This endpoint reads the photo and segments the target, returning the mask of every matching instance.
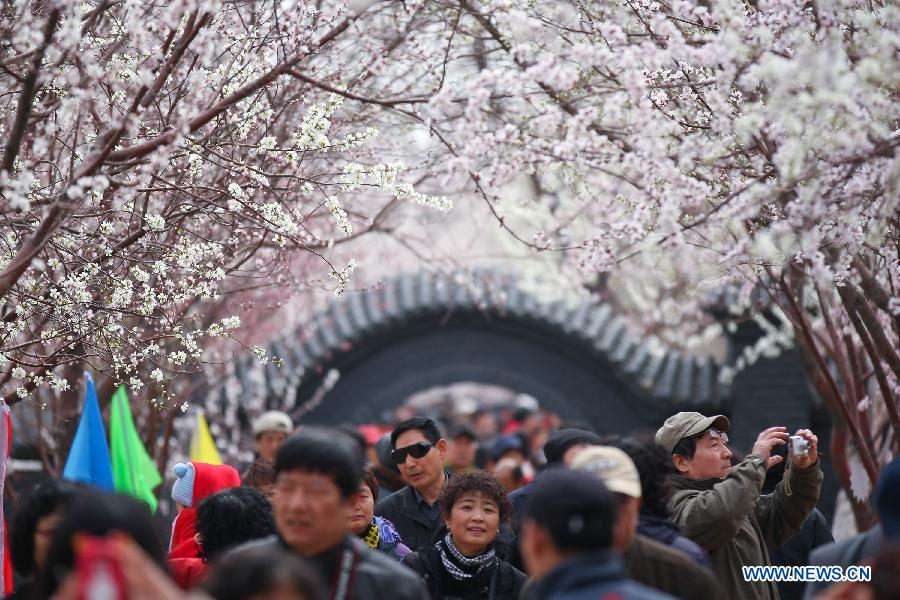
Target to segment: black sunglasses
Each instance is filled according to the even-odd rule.
[[[395,464],[399,465],[405,463],[408,454],[417,460],[425,456],[431,449],[435,445],[431,442],[427,441],[423,441],[401,448],[394,449],[391,453],[391,458]]]

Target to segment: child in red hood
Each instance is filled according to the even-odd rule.
[[[176,582],[184,589],[189,589],[201,581],[206,571],[206,564],[202,557],[202,550],[196,539],[197,533],[195,526],[197,518],[197,506],[207,497],[221,490],[240,486],[240,475],[236,469],[228,465],[216,465],[197,462],[177,463],[173,469],[177,478],[171,493],[172,499],[176,502],[179,512],[173,524],[168,559],[171,573]]]

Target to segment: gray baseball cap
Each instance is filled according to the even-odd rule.
[[[599,478],[610,491],[620,493],[635,498],[642,498],[642,491],[639,473],[631,458],[621,449],[608,446],[595,446],[584,450],[575,458],[571,465],[572,469],[586,471]]]
[[[252,423],[253,434],[257,437],[266,432],[282,432],[289,435],[294,429],[294,425],[290,416],[281,411],[274,410],[263,413]]]
[[[730,430],[730,422],[727,417],[720,415],[707,417],[697,412],[680,412],[668,418],[660,429],[655,433],[655,442],[671,453],[675,447],[682,439],[696,435],[712,427],[721,432],[726,432]]]

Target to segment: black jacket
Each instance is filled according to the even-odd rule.
[[[406,486],[379,501],[375,508],[375,515],[385,518],[394,525],[404,544],[414,551],[436,542],[436,537],[443,525],[442,521],[439,517],[434,521],[430,520],[423,510],[411,486]]]
[[[527,504],[530,499],[537,480],[543,473],[539,473],[535,480],[514,491],[509,494],[509,501],[513,508],[512,515],[513,520],[512,523],[514,532],[518,535],[521,525],[521,518]]]
[[[682,552],[691,558],[701,566],[711,569],[712,567],[708,553],[695,542],[681,535],[676,525],[671,520],[640,514],[637,532],[642,535],[660,543]]]
[[[438,549],[431,545],[409,555],[403,560],[403,564],[419,574],[424,578],[431,600],[459,599],[464,600],[479,600],[491,598],[495,600],[517,600],[525,583],[526,576],[503,560],[498,560],[496,567],[466,582],[455,581],[449,576],[443,566]],[[494,592],[491,596],[490,585],[494,585]]]
[[[580,555],[565,562],[528,587],[524,599],[529,600],[596,600],[604,598],[615,598],[619,600],[672,600],[672,596],[645,586],[626,578],[621,561],[611,550],[606,550]],[[712,600],[712,598],[703,598],[697,600]]]
[[[524,570],[524,564],[518,544],[515,543],[519,535],[521,526],[521,518],[524,512],[526,506],[531,497],[535,483],[542,473],[539,473],[535,480],[520,488],[512,492],[509,496],[509,500],[513,508],[512,513],[511,531],[512,543],[506,556],[506,559],[511,565],[520,570]]]
[[[785,542],[781,547],[771,553],[771,560],[773,565],[784,566],[802,566],[810,564],[809,557],[814,549],[834,541],[827,519],[818,509],[813,509],[813,512],[809,515],[798,533]],[[777,582],[780,600],[802,600],[805,585],[803,582],[781,581]]]
[[[883,544],[884,537],[880,525],[876,525],[867,531],[845,540],[824,545],[811,552],[808,561],[810,565],[826,566],[837,565],[845,568],[852,565],[859,565],[866,559],[874,557],[879,551]],[[824,581],[822,582],[808,582],[804,591],[804,599],[811,599],[831,584]]]
[[[339,546],[309,560],[321,575],[326,583],[333,586],[338,579],[337,574],[344,549],[351,548],[354,553],[353,569],[350,578],[350,588],[347,600],[368,600],[378,598],[388,598],[399,600],[422,600],[428,597],[423,580],[415,573],[387,554],[370,548],[358,539],[347,536]],[[262,548],[275,548],[290,552],[291,550],[277,534],[266,538],[242,545],[232,552],[240,553]],[[333,596],[335,590],[330,590],[329,598]]]

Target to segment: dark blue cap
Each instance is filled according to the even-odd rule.
[[[900,540],[900,457],[896,457],[884,467],[879,478],[874,496],[875,504],[882,526],[885,538],[893,541]]]

